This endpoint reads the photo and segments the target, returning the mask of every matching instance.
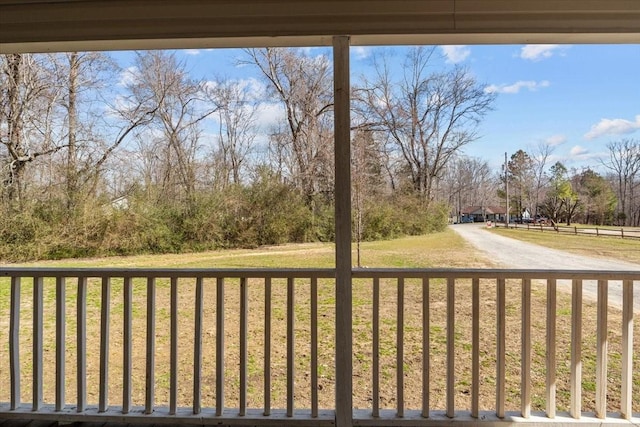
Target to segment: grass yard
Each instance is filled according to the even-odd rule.
[[[333,246],[329,244],[304,244],[265,248],[178,255],[147,256],[44,262],[29,265],[78,267],[331,267],[333,263]],[[490,261],[477,254],[452,230],[439,234],[363,244],[362,265],[372,267],[492,267]],[[372,325],[372,283],[356,280],[353,285],[354,337],[354,405],[359,408],[371,408]],[[420,282],[406,281],[405,302],[405,400],[407,408],[418,409],[421,403],[422,323],[422,298]],[[431,408],[440,409],[445,407],[446,325],[446,291],[444,282],[434,281],[431,285],[430,304]],[[319,281],[319,396],[321,409],[334,407],[334,312],[335,296],[332,281]],[[456,283],[456,406],[460,409],[470,409],[471,361],[471,283],[461,280]],[[381,408],[396,408],[395,345],[397,296],[395,281],[381,281],[381,343]],[[264,297],[262,280],[249,280],[249,407],[259,407],[263,405]],[[481,281],[481,410],[492,410],[495,406],[495,282]],[[286,403],[286,282],[274,280],[272,304],[272,407],[284,408]],[[192,393],[194,283],[182,279],[179,284],[179,406],[190,406]],[[296,373],[295,400],[297,409],[310,407],[309,285],[303,280],[296,282]],[[227,280],[225,288],[225,407],[237,407],[239,392],[238,360],[239,288],[237,281]],[[512,282],[507,285],[507,410],[519,410],[520,356],[520,283]],[[158,280],[156,300],[156,405],[167,405],[169,381],[169,314],[170,286],[167,280]],[[544,409],[546,291],[543,284],[533,284],[532,373],[534,410]],[[115,279],[111,291],[109,402],[113,405],[121,405],[123,299],[122,280]],[[216,283],[212,280],[205,283],[205,304],[203,340],[204,356],[202,397],[204,406],[215,406]],[[146,310],[146,281],[134,280],[134,355],[133,400],[136,405],[144,404]],[[569,294],[560,293],[558,297],[558,410],[567,410],[569,403],[569,372],[571,304]],[[97,404],[99,369],[100,282],[90,280],[88,292],[88,364],[89,404]],[[583,410],[593,411],[595,399],[595,347],[596,307],[585,301],[583,317]],[[28,403],[31,398],[30,380],[32,373],[32,287],[30,282],[22,281],[21,335],[22,399]],[[55,284],[45,283],[45,401],[54,402],[55,360]],[[620,395],[621,312],[611,308],[609,316],[609,411],[618,411]],[[75,402],[76,314],[75,300],[76,285],[69,280],[67,284],[67,403]],[[0,279],[0,402],[9,399],[8,378],[9,282]],[[634,376],[634,412],[640,411],[640,374]],[[635,367],[640,366],[640,327],[635,329]]]
[[[613,259],[640,264],[640,240],[636,239],[623,239],[614,237],[561,234],[555,233],[551,231],[547,232],[542,232],[533,230],[529,231],[522,229],[506,229],[501,227],[491,229],[492,232],[508,237],[551,248],[563,250],[581,255]]]

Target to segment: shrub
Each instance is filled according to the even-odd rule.
[[[38,259],[56,259],[93,256],[198,251],[220,248],[247,247],[309,241],[335,241],[334,208],[330,195],[316,195],[309,201],[292,185],[282,182],[281,178],[267,169],[261,169],[251,184],[231,186],[223,190],[200,190],[188,203],[159,197],[150,190],[129,195],[126,207],[114,207],[107,198],[84,199],[69,210],[64,199],[49,198],[45,201],[32,203],[19,213],[7,207],[0,218],[0,260],[19,261]],[[442,230],[447,222],[447,208],[434,202],[427,209],[422,199],[408,195],[398,196],[381,196],[365,201],[363,216],[363,240],[387,239],[408,235],[422,234]]]
[[[363,240],[391,239],[405,235],[416,235],[442,231],[447,224],[448,209],[446,205],[438,203],[431,203],[427,208],[420,198],[409,196],[402,197],[381,197],[374,201],[369,201],[365,207],[363,223]]]

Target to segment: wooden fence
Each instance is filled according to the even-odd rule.
[[[640,228],[620,227],[622,228],[602,227],[570,226],[538,224],[527,223],[523,224],[511,223],[508,226],[503,223],[495,223],[495,227],[507,227],[511,229],[546,232],[553,233],[603,237],[616,237],[626,239],[640,239]]]

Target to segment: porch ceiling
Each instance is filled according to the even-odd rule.
[[[0,0],[0,53],[78,50],[219,47],[299,45],[311,46],[331,45],[331,35],[352,35],[351,45],[533,43],[640,43],[640,0],[326,0]]]

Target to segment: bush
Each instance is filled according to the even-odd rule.
[[[221,224],[224,246],[229,247],[237,246],[244,247],[252,247],[305,241],[310,224],[310,211],[304,204],[302,196],[299,191],[283,183],[274,175],[267,173],[261,173],[249,187],[236,187],[228,193],[225,203],[225,208]]]
[[[230,186],[223,191],[202,190],[187,203],[154,196],[153,189],[129,196],[125,207],[114,207],[108,199],[89,199],[69,210],[64,199],[49,198],[46,202],[35,202],[18,213],[7,208],[0,219],[0,259],[7,261],[21,261],[39,259],[54,259],[112,255],[126,255],[207,250],[221,248],[243,247],[247,248],[296,242],[317,241],[335,241],[334,204],[328,195],[316,195],[309,204],[299,190],[284,182],[275,173],[263,168],[251,184]],[[427,209],[422,199],[408,195],[381,197],[365,202],[363,220],[363,240],[389,239],[406,235],[422,234],[442,230],[447,222],[447,207],[432,203]]]
[[[446,227],[448,218],[448,206],[438,203],[431,203],[427,208],[420,198],[409,196],[402,197],[391,197],[385,198],[381,197],[374,201],[370,201],[365,207],[363,222],[363,240],[373,240],[397,238],[406,235],[418,235],[441,231]]]

